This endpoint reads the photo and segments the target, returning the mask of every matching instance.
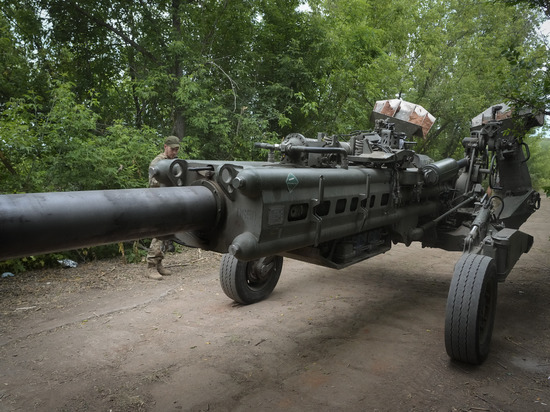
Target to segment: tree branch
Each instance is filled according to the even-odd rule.
[[[88,18],[92,21],[101,26],[106,28],[120,37],[124,42],[133,47],[154,62],[159,64],[159,61],[156,56],[137,43],[123,32],[105,21],[93,15],[72,1],[71,3],[75,10]]]
[[[238,87],[236,82],[222,69],[219,65],[212,61],[208,61],[206,62],[212,65],[221,71],[229,81],[231,85],[234,99],[234,112],[236,111],[237,105],[237,97],[236,88]]]
[[[15,169],[13,167],[10,161],[4,154],[1,150],[0,152],[0,160],[4,165],[9,172],[13,175],[17,175],[17,173]]]

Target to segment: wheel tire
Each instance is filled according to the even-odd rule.
[[[220,269],[220,281],[222,289],[227,296],[237,302],[243,304],[251,304],[262,300],[266,298],[271,294],[279,279],[282,268],[283,260],[282,256],[271,256],[248,262],[240,261],[230,254],[225,254],[222,258]]]
[[[447,353],[452,359],[470,364],[479,365],[487,358],[489,352],[495,316],[498,286],[495,261],[487,256],[471,254],[464,254],[456,264],[447,299],[445,329],[445,344]]]

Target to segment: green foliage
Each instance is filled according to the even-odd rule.
[[[147,253],[147,249],[141,241],[134,241],[79,249],[67,251],[60,253],[54,253],[0,261],[0,273],[7,272],[11,272],[15,274],[30,270],[34,270],[38,269],[62,267],[61,261],[67,259],[72,260],[78,263],[84,263],[89,261],[121,257],[125,263],[141,263],[146,257]],[[151,240],[147,240],[148,245]]]
[[[52,93],[51,106],[47,112],[36,96],[6,102],[7,109],[0,113],[0,151],[11,166],[1,170],[4,193],[107,189],[142,187],[146,185],[148,164],[161,146],[161,137],[150,128],[144,127],[138,130],[124,126],[120,121],[102,130],[98,130],[98,116],[93,110],[98,101],[93,97],[81,103],[77,103],[70,83],[62,83]]]
[[[3,73],[0,77],[0,102],[8,101],[12,97],[24,93],[24,88],[29,80],[30,68],[26,59],[10,30],[9,23],[3,15],[0,15],[0,55],[3,57],[0,60],[0,73]]]
[[[530,153],[530,157],[528,164],[533,186],[535,190],[544,191],[548,197],[550,194],[550,138],[545,138],[550,127],[549,125],[546,125],[531,135],[526,137],[524,141],[528,145]]]
[[[279,142],[286,133],[299,132],[310,138],[319,132],[340,133],[370,128],[370,112],[376,100],[399,97],[422,105],[438,118],[427,140],[420,140],[417,149],[436,158],[461,155],[461,140],[469,134],[469,120],[492,104],[512,102],[546,111],[550,94],[549,46],[534,31],[544,16],[539,0],[496,0],[488,3],[475,0],[395,0],[387,3],[374,0],[309,0],[310,11],[300,11],[301,0],[187,1],[158,0],[134,2],[118,0],[87,2],[48,0],[3,0],[0,21],[0,192],[8,193],[145,187],[149,161],[161,150],[163,137],[173,133],[182,139],[181,157],[227,159],[260,159],[266,154],[252,148],[255,141]],[[546,165],[534,156],[534,178],[539,188],[548,186]],[[535,152],[545,159],[547,151],[543,138],[532,144]]]
[[[11,272],[15,274],[30,270],[40,269],[52,267],[59,267],[59,264],[58,260],[65,259],[68,253],[61,254],[50,254],[38,256],[31,256],[18,259],[12,259],[0,262],[0,273]]]
[[[131,247],[127,247],[127,244],[123,243],[118,243],[119,252],[123,258],[126,263],[139,263],[146,259],[147,254],[147,250],[143,247],[142,248],[139,241],[135,241],[131,243]]]
[[[22,3],[16,0],[7,0],[2,29],[6,42],[0,44],[18,62],[19,74],[4,77],[10,91],[0,105],[14,99],[29,104],[28,95],[35,95],[42,106],[42,121],[50,117],[52,128],[60,127],[61,133],[84,131],[80,140],[73,136],[72,144],[90,143],[116,123],[139,130],[146,126],[160,135],[175,134],[184,140],[189,157],[240,159],[255,157],[251,142],[297,131],[313,137],[319,131],[340,132],[369,127],[370,109],[376,100],[399,96],[423,105],[439,119],[430,138],[418,148],[444,157],[457,153],[470,119],[489,105],[503,101],[534,103],[545,109],[549,88],[548,49],[533,31],[543,14],[528,8],[529,2],[514,1],[512,6],[499,2],[444,0],[396,0],[385,4],[372,0],[309,0],[311,12],[298,11],[299,0],[249,0],[241,2],[188,2],[157,0],[149,2],[97,1],[90,4],[52,0]],[[59,125],[64,120],[47,111],[65,106],[66,98],[88,106],[92,113],[75,105],[72,114],[76,121],[73,129]],[[71,97],[51,92],[62,84],[70,84]],[[60,181],[75,171],[59,165]],[[99,181],[88,181],[81,186],[100,187]],[[95,162],[93,154],[85,153],[87,159]],[[85,122],[97,124],[86,130]]]
[[[493,0],[496,2],[500,2],[511,6],[522,5],[534,8],[539,8],[544,12],[547,17],[550,17],[550,5],[547,0]]]
[[[506,57],[507,53],[514,51],[531,53],[532,49],[526,46],[534,40],[533,24],[528,21],[534,17],[528,10],[496,6],[492,4],[469,1],[431,1],[433,7],[419,8],[418,27],[412,39],[407,57],[415,67],[405,75],[412,87],[402,93],[405,99],[420,103],[434,114],[438,120],[429,140],[421,143],[418,148],[434,156],[448,157],[462,151],[460,141],[469,134],[469,120],[489,106],[508,100],[503,85],[513,76],[512,71],[513,66]]]

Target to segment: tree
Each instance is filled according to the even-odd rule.
[[[427,140],[419,140],[417,150],[437,158],[462,155],[461,139],[468,135],[469,120],[492,104],[506,102],[547,111],[550,87],[548,46],[534,31],[543,17],[540,0],[497,0],[488,3],[475,0],[307,0],[310,10],[299,9],[305,0],[96,0],[3,0],[0,17],[0,173],[3,193],[137,187],[146,185],[148,163],[161,147],[164,135],[175,134],[183,140],[182,157],[250,160],[264,155],[253,149],[254,141],[278,142],[288,132],[299,132],[310,138],[321,132],[345,134],[357,129],[370,129],[369,118],[375,101],[399,97],[422,105],[438,118]],[[546,188],[548,149],[544,139],[532,139],[534,182]]]
[[[117,124],[109,127],[102,134],[97,133],[98,115],[92,109],[98,102],[92,97],[82,103],[77,103],[72,83],[63,83],[53,90],[52,105],[48,112],[44,113],[39,100],[20,100],[10,102],[0,116],[0,136],[10,136],[10,140],[0,139],[0,150],[10,162],[10,166],[0,170],[0,177],[3,182],[2,191],[8,193],[143,187],[147,179],[148,164],[157,151],[161,140],[157,133],[148,128],[143,128],[139,131]]]
[[[468,0],[397,0],[384,4],[374,0],[310,0],[311,11],[299,10],[300,0],[156,0],[152,1],[4,0],[2,11],[0,49],[11,56],[0,75],[0,111],[6,111],[4,127],[12,126],[17,137],[21,126],[11,116],[51,119],[59,86],[70,83],[75,105],[84,105],[95,114],[95,129],[85,132],[98,141],[117,126],[137,134],[154,130],[151,143],[155,146],[162,135],[175,134],[184,140],[183,155],[210,158],[251,158],[260,155],[251,149],[254,140],[278,140],[288,132],[299,132],[314,138],[317,132],[342,133],[369,128],[369,115],[376,100],[398,97],[423,105],[439,119],[428,140],[419,142],[419,150],[427,150],[435,157],[450,156],[461,150],[460,142],[468,133],[468,121],[488,106],[503,101],[534,103],[545,109],[548,86],[548,49],[532,32],[541,14],[521,4],[512,6]],[[14,171],[9,129],[5,129],[0,160],[8,175]],[[35,124],[24,121],[31,129]]]
[[[533,186],[536,190],[540,190],[545,192],[547,196],[550,196],[550,162],[547,160],[550,159],[550,139],[543,137],[547,134],[550,127],[549,125],[545,125],[526,138],[525,141],[529,146],[530,158],[528,164]]]
[[[439,119],[429,140],[421,142],[419,149],[429,151],[436,158],[460,154],[461,150],[461,139],[468,135],[468,121],[490,105],[510,100],[505,86],[507,82],[515,82],[514,65],[508,56],[515,55],[529,59],[537,54],[537,45],[541,43],[534,34],[534,13],[521,7],[511,9],[493,4],[474,1],[433,1],[420,10],[416,32],[412,35],[407,55],[412,67],[405,76],[411,86],[403,95],[408,99],[421,104],[430,110]],[[524,66],[521,70],[523,76],[532,76],[535,68]]]
[[[543,11],[547,17],[550,17],[550,5],[547,0],[495,0],[496,2],[500,2],[513,7],[517,5],[525,5],[531,8],[538,9]]]

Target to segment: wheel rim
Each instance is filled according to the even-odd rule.
[[[276,261],[274,257],[265,257],[267,258],[262,258],[255,261],[251,262],[247,265],[246,280],[249,287],[254,290],[262,288],[265,284],[269,282],[270,278],[277,273],[277,266]]]

